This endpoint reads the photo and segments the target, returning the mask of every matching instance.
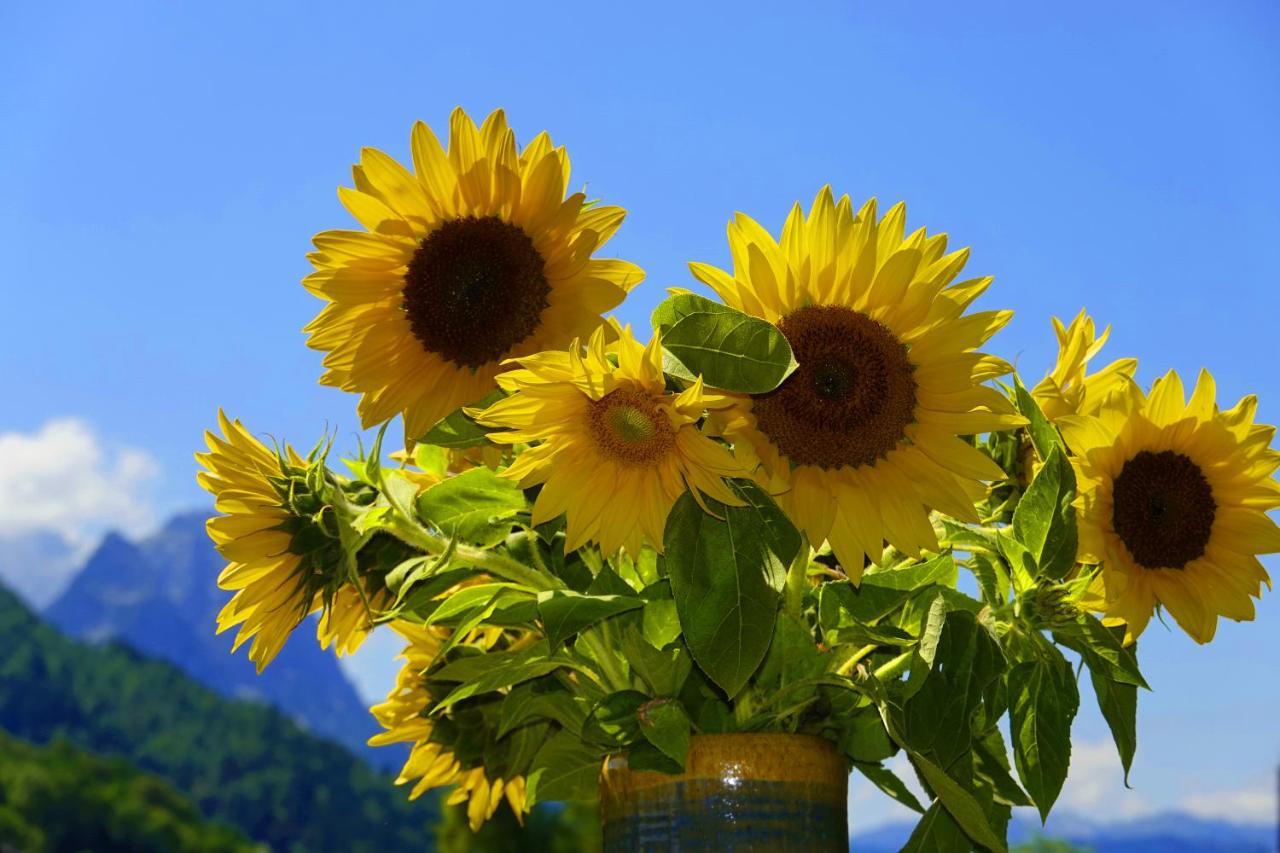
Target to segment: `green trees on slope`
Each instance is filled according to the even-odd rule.
[[[227,700],[202,687],[168,664],[147,660],[127,648],[113,645],[94,647],[70,640],[40,622],[9,591],[0,588],[0,727],[22,739],[43,744],[61,738],[88,752],[124,758],[143,770],[163,778],[192,801],[201,814],[238,828],[244,835],[280,851],[353,851],[430,848],[438,813],[434,801],[407,802],[402,791],[339,746],[309,734],[280,713],[260,705]]]
[[[36,747],[0,734],[0,850],[11,849],[31,853],[42,853],[67,850],[90,850],[106,853],[245,853],[259,849],[232,828],[207,822],[191,802],[158,778],[145,774],[121,760],[106,760],[80,751],[61,740],[48,747]]]

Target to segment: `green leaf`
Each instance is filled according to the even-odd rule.
[[[534,719],[548,719],[554,721],[567,731],[579,736],[589,711],[587,701],[564,690],[536,691],[537,682],[520,685],[512,690],[502,701],[496,738],[501,739],[508,733]]]
[[[464,621],[478,610],[484,612],[483,620],[499,606],[523,600],[534,600],[534,594],[511,583],[500,582],[496,583],[479,584],[461,589],[448,596],[430,615],[426,620],[427,624],[447,624],[461,620]]]
[[[1042,460],[1047,460],[1055,448],[1065,452],[1065,448],[1058,430],[1048,420],[1038,404],[1015,373],[1013,378],[1015,385],[1015,399],[1019,413],[1028,419],[1029,423],[1027,429],[1037,453]]]
[[[953,556],[949,554],[943,554],[927,561],[908,566],[873,570],[864,574],[861,583],[887,589],[913,591],[935,583],[951,586],[955,584],[958,572]]]
[[[510,519],[527,508],[524,494],[515,482],[499,476],[486,468],[475,468],[430,487],[417,497],[417,508],[419,516],[447,534],[469,543],[483,547],[490,547],[498,544],[506,538],[511,528]]]
[[[778,534],[780,513],[757,487],[743,488],[743,494],[771,504],[768,512],[758,505],[730,508],[708,498],[708,505],[721,519],[705,513],[687,491],[676,503],[668,517],[664,537],[666,548],[665,561],[683,635],[696,663],[732,698],[741,690],[763,659],[771,640],[778,607],[778,591],[800,541],[797,533],[790,553],[777,553],[789,546],[789,537]]]
[[[994,725],[981,737],[973,740],[976,769],[984,775],[991,783],[995,798],[999,802],[1009,806],[1031,806],[1032,802],[1010,774],[1011,768],[1006,745],[1000,729]]]
[[[880,764],[872,764],[860,762],[855,762],[854,767],[888,796],[909,808],[919,813],[925,813],[925,808],[897,775]]]
[[[641,607],[644,603],[640,598],[611,595],[587,595],[567,590],[542,591],[538,596],[538,610],[548,640],[552,649],[556,649],[569,637],[597,622],[614,615]]]
[[[767,322],[692,293],[679,293],[669,297],[657,306],[652,315],[653,327],[660,333],[664,349],[692,374],[701,374],[708,386],[741,393],[765,393],[777,387],[798,367],[786,338],[778,328]]]
[[[1015,763],[1024,787],[1045,820],[1066,779],[1070,760],[1070,735],[1072,722],[1078,709],[1079,699],[1073,671],[1069,663],[1058,654],[1056,659],[1047,656],[1016,665],[1008,674],[1010,701],[1010,722]]]
[[[975,842],[999,853],[1006,851],[1005,842],[993,830],[980,803],[963,787],[949,776],[945,771],[922,756],[912,753],[911,760],[924,779],[933,790],[938,799],[967,835]]]
[[[840,745],[845,754],[856,762],[877,764],[891,757],[896,751],[896,747],[889,738],[880,715],[871,707],[853,715],[843,727],[840,739]]]
[[[591,710],[583,725],[582,738],[591,743],[610,748],[620,748],[641,739],[639,711],[651,698],[637,690],[624,690],[612,693],[599,700]]]
[[[642,626],[644,638],[656,648],[661,649],[673,642],[680,636],[681,631],[675,600],[670,598],[647,601],[643,609]]]
[[[1107,627],[1093,614],[1081,613],[1074,624],[1054,627],[1054,637],[1058,642],[1080,654],[1093,673],[1108,679],[1150,689],[1139,670],[1136,657],[1131,650],[1123,645],[1123,629],[1117,634]]]
[[[1004,671],[1005,662],[998,643],[969,611],[954,610],[947,612],[934,654],[931,668],[923,684],[904,706],[906,744],[915,752],[932,755],[944,766],[949,766],[970,748],[973,716],[981,705],[983,690]]]
[[[526,782],[526,799],[530,807],[540,802],[563,801],[589,801],[597,795],[602,756],[601,752],[586,745],[577,737],[566,731],[561,731],[552,736],[539,750],[533,761]]]
[[[683,770],[689,745],[691,733],[691,725],[685,710],[679,702],[671,699],[656,699],[642,706],[639,711],[640,730],[646,740],[679,765]]]
[[[488,444],[487,434],[494,430],[481,426],[465,414],[465,409],[484,409],[503,398],[507,395],[499,389],[470,405],[456,410],[434,426],[417,441],[443,448],[456,449],[466,448]]]
[[[1125,784],[1128,785],[1128,777],[1137,746],[1136,716],[1137,708],[1137,686],[1108,678],[1092,668],[1090,674],[1098,705],[1111,731],[1124,771]]]
[[[513,686],[549,673],[563,667],[580,668],[569,659],[559,656],[548,656],[546,644],[541,643],[528,649],[515,652],[503,652],[469,656],[451,662],[430,676],[432,680],[444,682],[457,681],[463,682],[432,709],[432,714],[445,710],[463,699]]]
[[[680,690],[689,674],[692,664],[690,656],[681,643],[658,649],[633,625],[627,625],[622,631],[620,650],[633,672],[645,682],[656,696],[675,696]]]
[[[1018,504],[1013,517],[1014,536],[1026,548],[1038,568],[1040,575],[1057,580],[1066,576],[1075,563],[1077,548],[1077,526],[1075,510],[1071,505],[1076,493],[1075,474],[1063,450],[1054,446],[1045,462]]]
[[[940,801],[935,801],[923,815],[900,853],[972,853],[973,843]]]

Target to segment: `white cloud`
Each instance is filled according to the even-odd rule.
[[[1053,811],[1071,812],[1097,820],[1104,821],[1131,819],[1152,813],[1156,808],[1139,791],[1125,787],[1123,769],[1113,742],[1109,740],[1073,742],[1068,778]]]
[[[1251,787],[1222,791],[1193,793],[1184,797],[1179,804],[1182,809],[1201,818],[1225,820],[1236,823],[1269,823],[1274,820],[1277,806],[1277,794],[1268,782],[1263,781]]]
[[[50,420],[34,433],[0,432],[0,536],[15,536],[40,531],[55,532],[77,548],[88,547],[106,529],[119,529],[133,536],[147,532],[155,522],[155,510],[148,490],[160,471],[152,455],[136,448],[108,448],[86,423],[73,417]]]

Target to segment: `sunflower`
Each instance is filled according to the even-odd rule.
[[[676,500],[689,488],[700,500],[702,493],[724,503],[741,505],[722,478],[748,475],[726,447],[703,434],[697,426],[706,408],[725,404],[725,397],[705,394],[701,378],[679,394],[667,391],[662,366],[662,349],[657,335],[645,346],[636,341],[629,328],[608,327],[619,336],[615,344],[606,349],[606,326],[595,330],[584,353],[576,341],[567,351],[548,352],[520,359],[521,368],[499,376],[499,384],[513,394],[475,415],[480,423],[507,431],[490,433],[490,440],[501,443],[538,442],[523,452],[504,473],[525,488],[542,484],[531,515],[535,525],[566,514],[566,552],[594,540],[608,556],[623,548],[638,555],[644,539],[661,552],[666,518]]]
[[[428,690],[423,675],[437,659],[442,638],[436,629],[404,622],[395,622],[392,627],[410,643],[400,657],[405,661],[397,677],[397,683],[386,701],[372,708],[371,712],[386,731],[369,739],[369,746],[379,746],[394,743],[412,743],[411,752],[396,781],[397,785],[415,783],[409,794],[411,800],[434,788],[449,785],[457,786],[446,801],[450,806],[466,803],[470,828],[475,832],[493,815],[504,798],[519,821],[527,811],[524,777],[490,779],[483,767],[464,768],[449,746],[432,739],[437,725],[425,715],[435,701]]]
[[[250,656],[260,673],[277,655],[294,629],[312,612],[324,610],[316,632],[323,647],[335,644],[340,655],[353,652],[372,628],[363,598],[355,587],[333,578],[333,567],[343,565],[337,544],[297,509],[314,500],[305,487],[308,463],[287,445],[281,453],[269,450],[238,422],[219,412],[220,435],[206,431],[207,452],[195,455],[205,470],[198,473],[198,483],[215,496],[215,508],[224,515],[210,519],[206,528],[218,551],[229,562],[218,578],[218,586],[235,594],[218,615],[218,633],[239,625],[233,651],[251,639]]]
[[[362,394],[358,412],[366,428],[403,413],[407,438],[416,440],[445,415],[490,393],[505,358],[563,346],[576,336],[587,336],[601,322],[600,315],[618,305],[644,273],[630,262],[591,257],[619,227],[626,212],[618,207],[588,204],[582,192],[567,196],[569,157],[543,132],[520,152],[502,111],[493,112],[479,129],[460,108],[453,113],[447,154],[426,124],[416,123],[411,133],[414,174],[383,153],[366,147],[354,172],[355,187],[338,190],[344,206],[367,231],[339,230],[318,233],[310,260],[316,271],[303,280],[305,288],[329,303],[307,327],[310,347],[326,352],[322,383]]]
[[[923,228],[904,238],[905,208],[899,203],[878,221],[874,198],[854,215],[847,195],[835,203],[829,188],[821,189],[806,219],[799,205],[793,207],[778,242],[755,221],[740,213],[728,227],[734,274],[698,262],[690,265],[694,276],[712,288],[729,306],[777,324],[791,344],[799,368],[777,389],[757,396],[738,395],[721,428],[739,453],[759,458],[763,483],[815,546],[827,540],[851,579],[859,580],[865,557],[880,562],[884,540],[913,557],[938,545],[927,511],[930,507],[965,521],[978,521],[973,502],[986,493],[980,481],[1003,477],[1000,467],[961,437],[1023,424],[1008,400],[981,382],[1011,371],[1007,362],[973,351],[1010,320],[1011,311],[963,312],[989,286],[990,276],[952,283],[966,262],[969,250],[946,253],[946,235],[927,236]]]
[[[1254,619],[1253,600],[1271,580],[1255,555],[1280,551],[1280,530],[1266,512],[1280,506],[1280,485],[1273,477],[1280,455],[1269,448],[1275,427],[1254,424],[1256,398],[1246,397],[1230,410],[1220,412],[1215,403],[1215,384],[1208,372],[1202,370],[1189,402],[1176,372],[1158,379],[1148,397],[1135,385],[1111,397],[1095,416],[1064,416],[1057,421],[1074,454],[1079,490],[1081,562],[1101,565],[1098,606],[1112,622],[1124,621],[1131,641],[1143,631],[1156,605],[1164,607],[1190,636],[1201,644],[1213,639],[1219,615],[1243,622]]]
[[[1057,316],[1052,319],[1058,342],[1059,352],[1054,369],[1030,391],[1048,419],[1054,420],[1065,415],[1088,415],[1096,413],[1106,398],[1129,384],[1137,367],[1137,360],[1133,358],[1118,359],[1091,375],[1086,374],[1089,361],[1099,353],[1109,337],[1110,325],[1097,336],[1093,319],[1082,310],[1066,328]]]

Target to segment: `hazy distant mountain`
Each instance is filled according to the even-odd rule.
[[[260,677],[243,649],[230,655],[233,633],[215,635],[216,615],[228,596],[216,587],[215,578],[225,563],[213,548],[204,530],[205,515],[189,514],[172,518],[159,532],[135,544],[114,533],[107,536],[64,592],[43,615],[64,633],[94,642],[117,638],[145,654],[170,661],[203,684],[226,696],[259,700],[278,707],[318,733],[331,737],[385,767],[396,763],[400,756],[395,750],[372,750],[363,744],[379,728],[338,665],[333,653],[320,650],[306,625],[302,627]]]
[[[1276,850],[1277,830],[1275,826],[1234,824],[1226,821],[1201,819],[1184,813],[1170,812],[1122,822],[1100,823],[1073,813],[1065,812],[1050,816],[1047,827],[1041,828],[1038,820],[1016,816],[1010,826],[1009,840],[1011,845],[1027,842],[1040,835],[1067,841],[1096,853],[1271,853]],[[910,837],[915,824],[903,822],[890,824],[850,837],[850,850],[859,853],[897,853]]]
[[[0,536],[0,580],[32,607],[43,608],[61,593],[79,566],[75,546],[59,533],[47,530],[37,530]]]

